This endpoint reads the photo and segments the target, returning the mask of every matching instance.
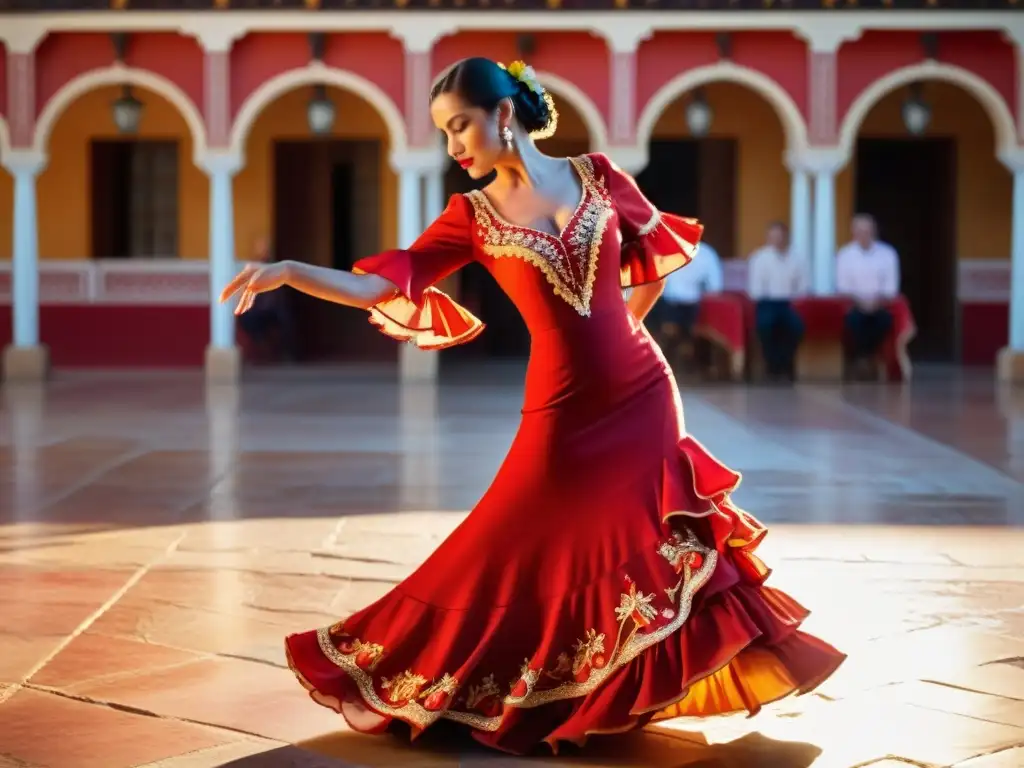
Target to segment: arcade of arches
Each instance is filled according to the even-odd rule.
[[[925,82],[922,95],[932,108],[932,120],[924,136],[909,138],[899,112],[907,90],[895,89],[873,106],[859,128],[852,158],[835,176],[835,241],[846,242],[850,218],[857,210],[872,213],[903,257],[904,283],[922,330],[920,350],[927,359],[956,360],[963,337],[976,333],[959,313],[958,272],[968,262],[1005,260],[1011,250],[1013,178],[997,157],[993,120],[973,95],[949,82]],[[83,94],[59,116],[47,141],[47,162],[37,179],[38,250],[41,261],[68,263],[135,256],[198,263],[210,257],[211,187],[207,170],[196,166],[189,124],[172,103],[151,90],[134,89],[144,108],[138,134],[127,141],[117,131],[109,111],[121,88],[108,85]],[[401,174],[392,166],[394,145],[386,121],[372,104],[350,91],[327,88],[338,115],[329,136],[311,137],[305,111],[314,89],[307,84],[281,95],[259,113],[244,138],[243,163],[231,182],[235,253],[246,260],[260,240],[269,239],[278,256],[345,268],[360,256],[399,245]],[[784,161],[788,147],[782,121],[770,101],[750,87],[732,82],[710,82],[701,88],[714,114],[709,136],[695,140],[686,126],[685,107],[692,94],[682,94],[665,108],[651,131],[648,166],[637,174],[638,182],[659,207],[703,218],[708,242],[726,259],[743,259],[761,244],[767,223],[792,219],[791,174]],[[309,359],[384,359],[395,356],[394,347],[353,313],[303,306]],[[464,302],[491,326],[492,332],[459,354],[518,355],[526,351],[524,332],[514,312],[483,275],[468,270],[460,279]],[[540,143],[549,154],[579,154],[595,147],[581,113],[555,92],[561,115],[558,136]],[[128,169],[143,167],[154,191],[140,216],[153,231],[143,237],[131,234],[137,205],[127,180],[120,187],[111,179],[132,177]],[[12,258],[13,177],[0,169],[0,259]],[[446,195],[468,189],[468,180],[457,167],[448,167],[444,181]],[[125,153],[123,147],[145,145],[161,151]]]

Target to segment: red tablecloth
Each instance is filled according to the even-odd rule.
[[[732,293],[709,294],[702,297],[694,330],[694,334],[710,341],[726,350],[730,356],[732,371],[735,376],[741,376],[746,365],[747,323],[743,298]]]
[[[794,302],[794,308],[805,324],[805,338],[822,341],[834,340],[836,344],[843,344],[845,334],[845,317],[853,302],[846,297],[805,297]],[[916,327],[907,299],[901,295],[888,305],[894,319],[893,327],[882,348],[881,356],[885,364],[888,379],[894,381],[909,381],[912,369],[906,347],[916,334]],[[756,335],[755,302],[744,294],[733,292],[728,294],[723,294],[739,304],[744,326],[743,335],[754,339]],[[709,308],[709,322],[713,316],[716,329],[725,328],[733,319],[727,321],[718,317],[726,314],[726,310],[720,309],[712,312]],[[700,317],[704,316],[703,302]],[[704,297],[706,302],[713,297]]]

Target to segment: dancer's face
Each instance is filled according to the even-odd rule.
[[[503,101],[492,113],[470,105],[455,93],[445,93],[437,96],[431,104],[431,115],[435,124],[446,136],[448,154],[474,179],[482,178],[490,173],[507,151],[500,137],[502,127],[509,124],[512,109]]]

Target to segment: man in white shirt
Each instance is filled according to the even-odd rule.
[[[809,282],[809,268],[802,254],[791,253],[788,227],[779,221],[769,226],[765,245],[750,256],[748,267],[748,294],[756,303],[756,328],[770,378],[793,378],[795,353],[804,334],[804,323],[792,306],[792,300],[806,293]]]
[[[898,296],[900,285],[900,271],[898,255],[890,245],[877,240],[876,222],[870,215],[860,214],[854,217],[852,224],[853,241],[841,248],[837,256],[837,291],[853,299],[854,305],[846,317],[846,327],[852,346],[850,352],[854,362],[863,369],[873,360],[892,328],[893,318],[887,305]]]
[[[707,242],[702,242],[698,247],[693,259],[688,265],[669,274],[666,279],[663,293],[658,303],[658,312],[655,319],[658,324],[669,323],[679,326],[685,336],[689,336],[696,321],[701,297],[706,292],[714,293],[721,292],[724,280],[723,271],[718,253]]]

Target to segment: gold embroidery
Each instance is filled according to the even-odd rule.
[[[466,194],[474,209],[474,218],[484,251],[495,258],[513,257],[521,259],[539,269],[554,289],[555,294],[571,305],[581,316],[589,316],[600,248],[612,210],[610,196],[603,181],[596,177],[591,160],[585,156],[571,159],[581,179],[582,196],[579,204],[563,230],[558,236],[528,227],[511,224],[502,218],[482,191],[474,191]]]
[[[659,611],[666,623],[652,627],[660,614],[654,606],[655,595],[642,593],[628,576],[615,613],[619,621],[618,639],[611,653],[606,652],[606,637],[592,628],[575,645],[573,659],[566,652],[558,655],[554,669],[546,672],[525,662],[508,695],[503,697],[493,673],[483,677],[478,684],[467,686],[465,698],[455,702],[461,709],[446,708],[454,699],[459,681],[447,674],[427,689],[425,678],[408,670],[392,678],[382,680],[381,688],[387,692],[388,702],[383,701],[376,691],[370,673],[355,663],[356,649],[381,648],[374,658],[379,660],[384,648],[344,635],[340,623],[317,631],[319,646],[326,657],[349,674],[367,704],[383,714],[404,719],[423,729],[441,717],[492,733],[502,725],[502,706],[533,708],[556,701],[584,696],[595,690],[616,670],[629,663],[647,649],[666,639],[681,628],[689,616],[694,595],[707,581],[715,569],[718,553],[700,543],[688,530],[685,535],[676,531],[657,550],[680,575],[679,582],[670,590],[664,590],[672,599],[672,605]],[[541,679],[556,681],[555,687],[538,690],[536,686]],[[632,625],[624,641],[620,639],[628,623]]]

